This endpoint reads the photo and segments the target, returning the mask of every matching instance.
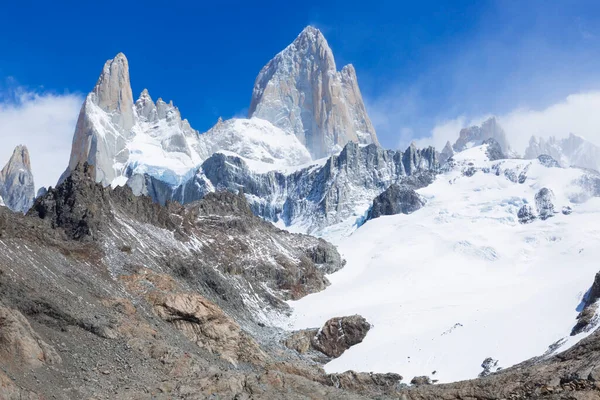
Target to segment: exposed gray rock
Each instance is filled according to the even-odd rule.
[[[488,138],[483,141],[483,144],[487,144],[486,153],[490,161],[494,161],[507,158],[503,152],[501,147],[497,140],[493,138]]]
[[[565,215],[570,215],[572,212],[573,211],[571,207],[569,206],[564,206],[562,209],[562,214]]]
[[[545,220],[553,216],[555,212],[555,207],[553,203],[555,199],[554,193],[550,189],[546,188],[542,188],[536,193],[535,198],[535,202],[538,214],[541,220]]]
[[[8,162],[0,172],[0,196],[5,206],[14,211],[24,213],[30,208],[33,203],[35,194],[35,188],[33,176],[31,170],[30,157],[26,146],[17,146]]]
[[[369,210],[366,220],[370,220],[384,215],[409,214],[419,209],[425,205],[425,202],[418,193],[416,193],[413,189],[395,184],[393,184],[373,200],[373,204]]]
[[[546,167],[551,168],[559,168],[561,167],[559,163],[553,158],[549,155],[545,154],[540,154],[537,158],[540,162],[540,163]]]
[[[302,31],[295,41],[264,66],[255,81],[249,112],[249,116],[261,118],[271,122],[285,131],[296,135],[301,142],[307,147],[315,159],[329,155],[333,150],[340,149],[349,141],[363,144],[378,143],[375,131],[365,109],[357,81],[356,73],[353,65],[346,65],[338,73],[332,51],[322,33],[310,25]]]
[[[481,126],[474,126],[467,128],[463,128],[460,132],[459,137],[452,147],[454,151],[459,152],[473,146],[480,145],[487,139],[493,138],[498,143],[503,154],[507,154],[510,153],[510,147],[505,133],[494,117],[487,119]]]
[[[520,223],[523,224],[531,223],[532,222],[537,218],[531,206],[527,204],[524,204],[519,210],[517,214]]]
[[[432,379],[427,376],[417,376],[413,378],[410,383],[413,385],[417,386],[430,385],[432,384]]]
[[[479,377],[484,377],[490,375],[493,371],[498,369],[498,360],[496,360],[490,357],[488,357],[482,362],[481,366],[483,370],[479,375]]]

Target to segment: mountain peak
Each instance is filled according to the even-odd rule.
[[[8,169],[15,166],[23,166],[26,170],[31,171],[30,156],[27,147],[24,145],[19,145],[15,147],[12,155],[7,164],[3,170]]]
[[[115,113],[113,116],[113,121],[122,127],[124,131],[128,131],[134,125],[133,107],[133,98],[130,81],[128,60],[123,53],[119,53],[112,59],[106,61],[101,74],[93,90],[93,102],[103,110],[108,113]]]
[[[459,152],[475,145],[480,145],[487,139],[493,138],[500,146],[504,154],[510,154],[510,147],[506,135],[504,131],[494,116],[492,116],[486,120],[479,126],[473,126],[461,129],[459,137],[452,147],[454,151]]]
[[[32,205],[35,194],[35,189],[28,149],[24,145],[20,145],[15,148],[11,157],[8,162],[0,172],[0,198],[3,198],[5,205],[14,211],[21,212],[26,212]]]
[[[308,26],[298,36],[295,40],[262,68],[255,82],[248,117],[257,117],[268,121],[287,132],[294,134],[308,149],[314,158],[322,158],[341,148],[350,141],[363,144],[378,143],[374,128],[366,112],[358,84],[354,67],[350,65],[345,66],[341,71],[337,71],[333,53],[322,33],[316,27]]]

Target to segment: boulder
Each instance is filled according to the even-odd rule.
[[[543,221],[553,216],[555,212],[555,207],[553,203],[555,199],[554,193],[549,189],[544,187],[537,192],[535,196],[535,202],[536,206],[539,216]]]
[[[523,224],[531,223],[532,222],[537,218],[531,206],[527,204],[524,204],[519,210],[517,214],[520,223]]]
[[[362,342],[371,327],[371,326],[360,314],[346,317],[334,318],[327,321],[325,324],[312,339],[312,346],[316,349],[330,357],[336,358],[342,355],[348,349],[352,346]]]

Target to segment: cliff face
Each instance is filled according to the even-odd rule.
[[[321,158],[341,149],[347,142],[352,141],[363,144],[378,143],[375,131],[365,109],[357,80],[355,69],[352,65],[348,65],[337,71],[332,51],[321,32],[314,27],[307,27],[294,42],[263,67],[256,79],[248,115],[268,120],[285,131],[295,134],[308,149],[314,158]]]

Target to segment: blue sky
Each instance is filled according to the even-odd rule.
[[[102,2],[60,1],[54,2],[36,1],[6,2],[0,17],[0,100],[6,109],[20,102],[19,93],[26,99],[52,96],[70,107],[92,89],[105,60],[122,51],[129,58],[134,96],[147,87],[154,99],[173,100],[195,129],[206,131],[220,117],[245,116],[254,80],[263,65],[294,39],[304,26],[311,24],[322,30],[334,52],[339,68],[346,63],[355,64],[361,89],[382,144],[392,148],[406,145],[410,140],[433,136],[432,131],[450,121],[457,121],[452,128],[488,114],[504,115],[518,109],[542,110],[576,93],[594,91],[600,88],[600,3],[596,1],[358,1],[248,2],[234,1],[120,2],[110,0]],[[74,116],[61,121],[48,135],[62,135]],[[6,132],[0,114],[0,136]]]

